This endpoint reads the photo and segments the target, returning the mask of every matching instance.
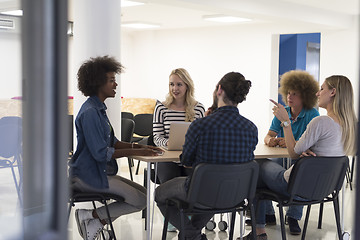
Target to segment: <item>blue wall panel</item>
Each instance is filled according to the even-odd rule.
[[[288,71],[293,70],[306,70],[306,59],[307,43],[310,42],[316,43],[320,43],[320,39],[321,35],[320,33],[309,33],[307,34],[288,34],[280,35],[279,60],[279,81],[282,74]],[[278,101],[283,104],[280,93],[278,96]]]

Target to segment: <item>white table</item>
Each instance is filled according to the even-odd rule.
[[[152,230],[150,227],[151,217],[150,213],[151,201],[151,182],[150,178],[151,170],[151,163],[164,162],[179,162],[179,157],[182,151],[165,151],[163,155],[159,156],[130,156],[133,158],[142,161],[147,162],[147,184],[148,182],[147,191],[147,210],[146,214],[147,220],[146,224],[147,234],[147,240],[152,240]],[[273,147],[269,147],[265,144],[259,143],[256,148],[254,152],[255,156],[255,159],[268,158],[285,158],[289,157],[288,153],[286,148]]]

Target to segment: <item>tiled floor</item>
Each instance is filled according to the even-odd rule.
[[[317,229],[318,206],[313,206],[311,210],[309,225],[307,231],[306,239],[317,240],[328,240],[337,239],[337,234],[333,210],[333,206],[330,202],[324,205],[323,229]],[[136,213],[129,215],[120,217],[114,224],[118,239],[132,240],[139,240],[146,239],[146,231],[144,231],[144,221],[141,217],[141,213]],[[345,212],[344,227],[345,231],[350,233],[351,237],[354,234],[352,230],[353,222],[353,214],[355,195],[355,191],[350,191],[350,187],[345,187]],[[157,240],[161,239],[163,223],[163,217],[155,205],[154,223],[152,239]],[[228,231],[223,232],[217,228],[213,231],[203,230],[209,240],[223,240],[228,239]],[[268,240],[277,240],[281,239],[281,233],[278,219],[277,218],[278,225],[269,227],[267,227]],[[70,222],[69,227],[69,239],[77,240],[81,239],[78,233],[76,225],[74,222]],[[121,161],[120,170],[123,176],[128,177],[129,175],[127,161]],[[134,175],[134,180],[137,182],[142,183],[143,179],[142,168],[146,166],[146,164],[142,162],[141,167],[140,175]],[[236,237],[240,236],[240,215],[238,215],[236,219],[235,232]],[[177,240],[177,233],[168,233],[167,240]],[[287,239],[292,240],[297,240],[301,239],[301,236],[293,236],[288,233],[287,234]],[[215,218],[216,224],[220,220],[220,216],[216,214]],[[250,227],[245,228],[246,233],[250,231]],[[300,226],[302,227],[304,221],[300,221]],[[225,215],[224,220],[228,217]],[[275,214],[278,214],[277,209]],[[288,230],[287,225],[286,230]]]
[[[10,170],[8,169],[0,169],[0,240],[17,239],[21,239],[16,237],[20,230],[21,215],[19,212],[19,206],[15,189]],[[317,229],[318,206],[312,207],[309,224],[307,231],[306,239],[317,240],[333,240],[337,239],[336,228],[332,203],[327,203],[324,208],[323,229]],[[120,218],[114,222],[117,238],[123,240],[146,240],[146,232],[144,229],[144,221],[141,217],[141,212],[120,217]],[[344,231],[350,233],[350,239],[354,239],[354,233],[352,229],[353,225],[353,213],[355,208],[354,204],[355,196],[355,191],[350,191],[348,185],[345,189],[345,197],[344,204],[345,208]],[[163,217],[155,205],[154,221],[152,239],[157,240],[161,239],[161,235],[163,224]],[[81,238],[78,232],[72,211],[69,222],[68,229],[68,239],[76,240],[80,240]],[[222,232],[217,228],[213,231],[203,230],[209,240],[223,240],[228,239],[228,231]],[[277,240],[281,239],[281,233],[278,219],[277,218],[278,225],[266,228],[269,240]],[[122,159],[120,166],[121,175],[127,177],[129,176],[128,168],[126,159]],[[141,163],[140,174],[134,176],[136,182],[142,183],[143,179],[143,168],[147,164]],[[238,214],[235,229],[235,235],[237,238],[240,234],[240,218]],[[168,233],[167,240],[177,240],[177,233]],[[293,240],[299,240],[302,236],[291,236],[288,231],[286,239]],[[75,206],[81,208],[89,208],[92,206],[84,203]],[[215,220],[217,224],[220,219],[220,216],[216,215]],[[250,231],[250,227],[246,227],[246,233]],[[225,214],[224,221],[227,218]],[[303,221],[300,222],[302,227]]]

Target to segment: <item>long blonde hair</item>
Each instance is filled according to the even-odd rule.
[[[197,103],[197,102],[194,97],[194,84],[189,74],[185,69],[181,68],[177,68],[172,71],[169,76],[176,75],[186,84],[187,88],[185,96],[185,121],[188,122],[195,120],[195,107]],[[173,95],[170,92],[170,87],[169,89],[169,93],[168,93],[164,102],[164,105],[169,108],[169,106],[173,103],[174,99]]]
[[[332,107],[333,107],[334,114],[339,118],[340,124],[342,128],[342,139],[345,153],[349,156],[352,156],[356,154],[356,130],[357,120],[354,109],[354,102],[353,91],[352,86],[350,81],[347,77],[340,75],[334,75],[325,79],[325,82],[330,89],[336,88],[336,91]]]

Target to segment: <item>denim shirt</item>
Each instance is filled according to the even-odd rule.
[[[106,170],[106,164],[111,158],[115,150],[111,144],[110,140],[111,130],[111,126],[108,118],[106,114],[106,105],[100,101],[100,99],[96,96],[90,96],[82,106],[75,120],[75,124],[77,135],[77,148],[75,153],[69,164],[70,167],[69,172],[70,177],[77,177],[94,188],[109,188]],[[114,137],[114,143],[118,140]]]

